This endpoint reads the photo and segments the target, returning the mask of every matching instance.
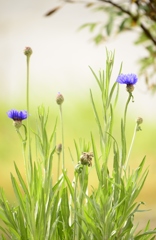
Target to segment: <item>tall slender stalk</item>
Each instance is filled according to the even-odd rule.
[[[76,174],[75,180],[74,199],[74,219],[73,224],[74,222],[73,236],[73,240],[78,240],[79,230],[78,224],[77,221],[77,215],[78,203],[77,194],[78,182],[79,174]]]
[[[127,113],[128,105],[132,97],[132,95],[133,94],[129,93],[129,96],[126,103],[124,113],[124,118],[123,122],[124,132],[126,128],[126,119]]]
[[[24,53],[26,56],[26,107],[28,115],[27,124],[27,128],[28,144],[28,158],[29,160],[28,165],[28,169],[27,176],[29,184],[31,183],[32,173],[32,162],[31,145],[30,128],[30,117],[29,119],[30,113],[30,94],[29,87],[30,71],[30,57],[32,53],[32,49],[30,47],[26,47],[24,51]]]
[[[63,118],[62,105],[60,105],[60,112],[61,126],[61,133],[62,137],[61,135],[62,139],[62,168],[65,169],[65,161],[64,146],[64,129]]]
[[[57,98],[56,96],[56,101],[59,106],[60,116],[61,126],[61,130],[62,144],[62,169],[65,169],[65,161],[64,146],[64,128],[63,117],[62,104],[64,100],[64,98],[62,94],[58,93]]]
[[[138,124],[135,125],[135,126],[133,135],[130,147],[128,153],[124,168],[125,168],[126,171],[128,165],[129,159],[131,153],[135,138],[137,130]]]

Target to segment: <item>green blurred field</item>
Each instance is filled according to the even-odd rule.
[[[151,227],[155,228],[156,212],[156,176],[155,171],[156,167],[156,154],[155,149],[156,135],[153,134],[156,130],[155,124],[151,122],[146,122],[142,124],[142,131],[137,133],[137,136],[135,140],[135,144],[130,159],[131,170],[137,168],[142,159],[145,155],[147,156],[146,165],[149,169],[149,174],[143,190],[138,198],[138,202],[141,201],[146,202],[142,209],[152,209],[149,211],[137,214],[135,221],[140,222],[139,227],[140,229],[149,220],[151,220]],[[78,142],[80,138],[86,139],[86,142],[90,141],[90,132],[92,131],[97,141],[97,147],[98,145],[98,133],[92,109],[89,98],[85,98],[80,101],[75,101],[74,105],[72,100],[66,100],[63,106],[65,137],[65,150],[66,164],[70,178],[72,179],[74,171],[74,167],[76,163],[77,159],[75,158],[75,163],[72,162],[69,152],[70,149],[74,157],[76,157],[76,154],[74,146],[74,139]],[[14,204],[15,202],[15,198],[12,187],[10,177],[11,172],[15,175],[14,166],[15,161],[24,177],[25,174],[21,143],[12,125],[12,120],[7,117],[6,113],[10,108],[10,104],[1,106],[0,117],[1,121],[0,130],[0,162],[1,166],[0,171],[0,185],[4,190],[9,200]],[[49,117],[48,131],[50,132],[54,125],[56,117],[59,116],[58,108],[55,102],[49,107],[50,112]],[[127,127],[128,144],[129,144],[132,136],[135,122],[132,117],[129,116]],[[114,137],[118,139],[120,132],[120,111],[117,111],[115,115],[115,124]],[[37,105],[31,108],[31,116],[30,116],[33,129],[35,130],[36,126]],[[90,186],[96,187],[97,183],[94,168],[93,166],[90,170]],[[57,143],[60,143],[61,139],[60,132],[59,123],[58,121],[57,134]],[[54,181],[55,183],[56,176],[55,172],[56,172],[55,166],[57,166],[57,155],[54,161],[54,169],[53,173]],[[20,106],[16,109],[20,110]],[[111,161],[110,163],[110,169],[111,167]],[[33,140],[33,133],[32,138]]]

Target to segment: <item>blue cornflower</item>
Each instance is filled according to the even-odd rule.
[[[18,131],[18,130],[22,125],[22,120],[26,119],[28,116],[27,111],[23,110],[24,111],[18,111],[14,109],[13,109],[9,111],[8,110],[7,114],[9,118],[13,119],[13,124],[17,131]]]
[[[135,76],[137,75],[132,73],[130,74],[123,74],[119,75],[116,81],[121,84],[134,85],[138,80],[137,76]]]
[[[135,76],[137,75],[132,73],[130,74],[120,74],[118,77],[116,81],[121,84],[126,84],[127,86],[126,88],[128,92],[132,92],[134,90],[134,86],[133,86],[138,80],[137,76]]]
[[[15,121],[21,121],[27,118],[28,116],[27,111],[23,110],[24,111],[18,111],[14,109],[11,110],[7,112],[8,117],[14,120]]]

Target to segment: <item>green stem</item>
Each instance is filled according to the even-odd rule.
[[[26,158],[26,148],[27,134],[27,129],[25,125],[23,124],[22,123],[23,128],[24,126],[25,138],[23,138],[21,133],[20,132],[18,128],[17,132],[19,137],[22,142],[23,153],[24,161],[26,172],[26,176],[28,176],[28,168]]]
[[[126,126],[126,119],[127,113],[128,105],[130,101],[133,96],[132,97],[132,93],[129,93],[129,97],[128,98],[125,106],[124,117],[123,124],[124,130],[125,132]]]
[[[64,130],[63,119],[62,104],[59,105],[60,109],[60,114],[61,124],[61,128],[62,142],[62,168],[64,171],[65,167],[65,163],[64,148]]]
[[[135,125],[135,126],[133,135],[131,143],[127,157],[124,168],[126,170],[128,165],[129,159],[131,153],[135,138],[138,126],[138,124]]]
[[[23,123],[22,125],[24,128],[24,132],[25,136],[24,139],[22,135],[19,130],[19,129],[16,130],[20,138],[20,139],[25,147],[26,147],[27,135],[27,129],[25,125]]]
[[[75,183],[74,199],[74,219],[73,224],[74,222],[73,238],[74,240],[78,240],[78,231],[77,216],[77,208],[78,210],[77,201],[77,190],[78,180],[79,174],[76,174]]]
[[[26,62],[27,71],[26,76],[27,74],[26,83],[26,101],[27,109],[28,117],[27,122],[28,144],[28,160],[29,158],[28,167],[29,165],[28,170],[27,176],[29,184],[31,184],[32,172],[32,161],[31,148],[31,144],[30,129],[30,120],[29,116],[30,112],[30,106],[29,101],[30,103],[29,94],[29,69],[30,59],[30,55],[27,55]]]
[[[58,163],[57,176],[57,180],[59,180],[60,170],[60,154],[58,154]]]

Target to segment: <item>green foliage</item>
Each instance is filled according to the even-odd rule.
[[[96,45],[107,41],[109,37],[113,37],[117,35],[126,31],[132,31],[137,34],[137,38],[134,44],[143,46],[146,51],[145,57],[141,57],[138,61],[140,68],[140,73],[144,78],[146,82],[147,86],[150,91],[154,93],[156,88],[156,85],[154,77],[156,68],[155,54],[156,50],[156,3],[154,0],[150,1],[133,0],[121,1],[101,0],[97,0],[91,3],[87,3],[87,5],[85,1],[75,0],[77,1],[70,1],[70,3],[82,3],[87,9],[89,8],[95,12],[103,12],[104,16],[104,21],[101,21],[85,23],[79,28],[81,29],[88,28],[93,35],[92,39]],[[50,11],[46,16],[52,15],[54,11]],[[64,0],[62,7],[68,1]]]
[[[57,121],[50,119],[51,131],[47,130],[47,125],[49,121],[49,112],[42,106],[38,108],[38,119],[36,125],[36,129],[30,132],[30,136],[35,139],[36,151],[35,158],[31,147],[29,149],[29,138],[23,142],[23,146],[26,175],[26,181],[23,177],[16,163],[15,164],[16,177],[11,173],[12,184],[17,201],[12,206],[8,201],[3,190],[1,188],[0,203],[0,218],[4,224],[0,228],[2,231],[1,239],[52,240],[50,239],[80,240],[95,239],[99,240],[110,239],[114,240],[121,239],[125,240],[136,239],[146,240],[155,238],[156,230],[151,230],[149,221],[143,230],[137,233],[136,227],[133,221],[143,202],[137,202],[136,199],[144,185],[148,173],[148,169],[144,170],[145,156],[136,169],[132,171],[129,164],[130,151],[127,155],[127,140],[126,127],[128,124],[126,114],[127,116],[128,105],[131,103],[132,95],[128,93],[128,99],[125,105],[124,115],[121,119],[121,135],[119,139],[115,136],[114,131],[116,127],[113,121],[119,93],[119,84],[113,81],[111,76],[114,62],[114,53],[106,51],[106,65],[104,71],[99,71],[99,76],[90,68],[99,88],[99,94],[101,101],[101,109],[97,107],[93,91],[90,90],[90,97],[96,122],[99,138],[96,140],[93,134],[90,130],[90,141],[88,144],[85,140],[74,141],[76,154],[74,156],[73,149],[70,151],[72,159],[75,163],[75,169],[73,169],[74,179],[71,181],[68,174],[68,169],[63,168],[65,159],[61,152],[56,152]],[[57,161],[62,155],[62,170],[55,184],[52,172],[56,167],[61,168]],[[90,177],[91,179],[94,169],[97,179],[97,186],[90,191]],[[108,167],[111,161],[113,168]],[[137,129],[135,126],[134,131],[136,134]],[[118,72],[121,72],[122,64]],[[134,139],[132,139],[132,146]]]
[[[115,36],[120,33],[127,31],[133,31],[137,32],[137,38],[133,44],[139,45],[143,45],[146,50],[146,56],[138,60],[140,67],[140,75],[144,75],[146,82],[147,86],[153,93],[155,90],[155,81],[151,78],[154,76],[156,67],[155,57],[156,45],[156,36],[155,32],[156,26],[156,17],[155,19],[156,4],[152,1],[146,1],[148,2],[140,1],[130,1],[132,2],[127,1],[117,3],[112,1],[102,0],[100,4],[98,0],[92,5],[90,6],[93,10],[98,11],[103,11],[107,18],[106,22],[96,22],[89,24],[84,24],[83,27],[88,27],[93,26],[92,33],[94,29],[97,33],[93,38],[93,40],[96,44],[103,43],[103,41],[107,41],[108,37]]]

